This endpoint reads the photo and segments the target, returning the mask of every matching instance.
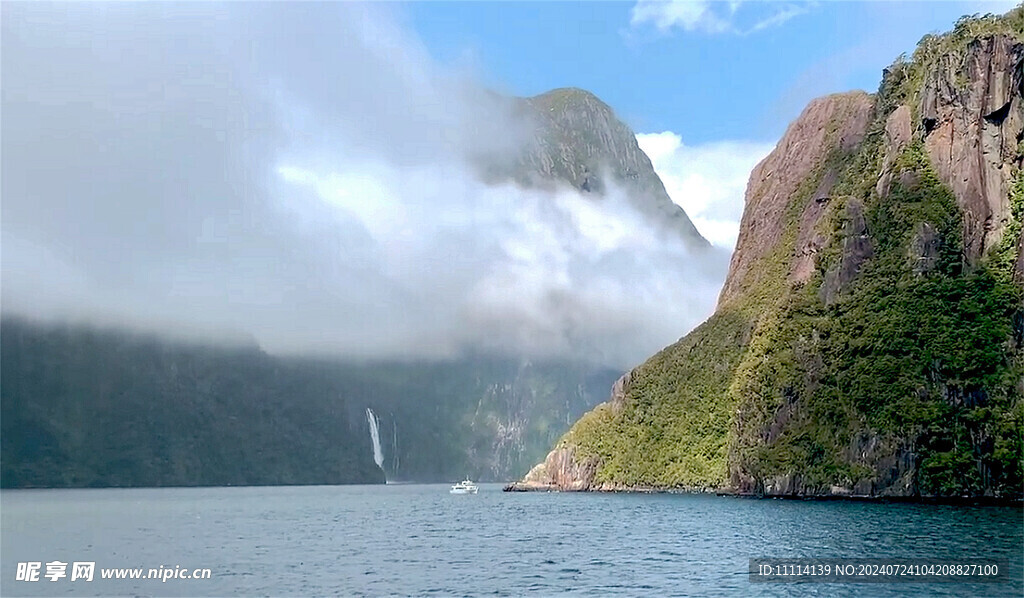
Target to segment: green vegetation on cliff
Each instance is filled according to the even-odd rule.
[[[904,450],[920,463],[919,491],[926,494],[980,494],[986,489],[1013,490],[1021,481],[1019,396],[1013,384],[1021,372],[1013,365],[1013,321],[1020,308],[1021,290],[986,262],[975,268],[964,267],[959,251],[961,224],[954,197],[938,180],[919,144],[906,149],[897,164],[916,181],[907,188],[897,182],[885,198],[871,197],[864,218],[873,242],[873,256],[865,261],[853,285],[832,304],[822,302],[818,283],[792,293],[773,333],[771,354],[755,360],[751,382],[738,398],[744,411],[755,415],[738,427],[737,445],[742,466],[757,479],[797,474],[808,491],[836,486],[851,487],[872,475],[880,460]],[[914,254],[914,241],[925,230],[935,240],[934,257]],[[891,444],[887,455],[855,455],[872,437]],[[836,264],[824,258],[817,281]],[[775,426],[781,430],[766,441],[759,435]],[[928,261],[926,272],[918,266]]]
[[[611,405],[605,404],[584,416],[563,439],[563,443],[577,446],[581,457],[596,457],[603,463],[597,474],[597,481],[636,486],[675,486],[704,487],[718,484],[726,467],[728,425],[731,415],[730,405],[722,399],[721,390],[729,384],[751,332],[747,319],[734,314],[717,314],[676,344],[660,352],[635,371],[622,411],[617,414]]]
[[[252,347],[227,349],[162,342],[152,337],[65,326],[44,326],[4,317],[0,339],[0,406],[0,487],[88,487],[383,483],[384,475],[372,460],[372,450],[359,407],[327,389],[321,377],[303,375]]]
[[[815,108],[832,115],[824,127],[825,148],[773,214],[744,214],[744,226],[757,227],[756,219],[779,218],[780,230],[774,237],[751,228],[746,247],[742,233],[734,263],[753,260],[711,319],[634,370],[622,405],[607,404],[586,415],[560,442],[597,461],[595,484],[691,488],[726,487],[743,492],[781,494],[954,495],[1020,495],[1024,481],[1022,332],[1024,295],[1016,268],[1024,210],[1024,175],[1020,173],[1021,151],[1000,158],[1012,173],[1008,214],[995,214],[1005,225],[998,243],[973,262],[965,250],[965,234],[979,235],[932,161],[925,141],[932,125],[920,113],[925,92],[962,111],[972,106],[965,98],[975,76],[1001,77],[978,66],[983,40],[1009,36],[1013,81],[1012,102],[977,126],[1013,138],[1021,105],[1019,61],[1024,30],[1024,11],[1018,9],[1003,17],[963,18],[949,35],[925,37],[911,61],[900,59],[887,72],[859,142],[849,143],[854,132],[847,109],[856,100],[836,95]],[[747,210],[764,206],[757,185],[774,183],[752,180]],[[754,174],[780,178],[780,161]],[[812,256],[814,266],[800,273],[800,260]],[[780,156],[797,163],[805,156]]]

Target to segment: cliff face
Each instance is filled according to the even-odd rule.
[[[345,364],[326,366],[325,375],[348,401],[372,408],[379,418],[384,467],[389,480],[420,481],[445,481],[468,476],[480,481],[504,481],[523,472],[539,459],[578,417],[598,403],[618,372],[568,360],[535,362],[511,358],[469,358],[446,362],[413,364],[407,363]]]
[[[534,466],[521,481],[510,485],[507,489],[515,491],[610,491],[628,489],[614,482],[596,483],[595,477],[601,462],[596,456],[577,455],[575,447],[572,443],[564,443],[548,453],[544,461]],[[627,372],[614,383],[609,400],[598,408],[612,414],[619,414],[625,406],[626,392],[632,382],[633,372]]]
[[[763,495],[952,496],[1020,496],[1022,486],[1024,407],[1024,326],[1021,231],[1024,214],[1022,79],[1024,9],[1003,16],[963,19],[946,35],[925,37],[911,60],[899,60],[886,70],[878,94],[841,94],[813,101],[751,176],[737,247],[716,313],[705,323],[631,372],[617,399],[586,414],[518,488],[576,490],[636,488],[710,489]]]
[[[97,487],[384,483],[384,474],[375,464],[363,414],[347,397],[332,392],[321,376],[308,375],[253,348],[216,348],[163,342],[153,337],[63,326],[44,326],[4,317],[0,339],[0,447],[0,487]]]
[[[873,106],[871,97],[862,91],[816,99],[811,102],[795,122],[789,127],[774,151],[753,169],[745,198],[745,208],[736,247],[731,259],[729,273],[720,295],[719,305],[724,304],[762,283],[761,276],[765,273],[754,267],[779,246],[787,226],[787,211],[791,197],[798,193],[811,176],[813,171],[831,159],[836,152],[849,152],[858,146],[864,137]],[[789,276],[799,281],[806,281],[813,270],[814,256],[824,241],[823,235],[816,234],[815,226],[824,211],[838,177],[838,163],[829,166],[812,193],[813,197],[799,216],[798,252]]]
[[[1024,48],[1018,39],[1004,35],[983,37],[971,41],[964,50],[942,54],[926,75],[917,110],[928,154],[943,183],[953,191],[964,218],[963,242],[966,258],[973,263],[998,244],[1006,227],[1010,213],[1009,194],[1012,178],[1018,170],[1021,134],[1024,129],[1024,107],[1021,100],[1023,80],[1021,74]]]

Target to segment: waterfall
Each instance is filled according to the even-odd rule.
[[[383,470],[383,466],[384,459],[380,443],[379,426],[379,421],[377,417],[371,409],[367,407],[366,412],[366,417],[369,424],[370,433],[373,446],[373,454],[375,463]]]
[[[397,445],[397,422],[392,412],[393,424],[393,434],[392,438],[393,442],[393,455],[392,472],[397,473],[400,467],[398,446]]]

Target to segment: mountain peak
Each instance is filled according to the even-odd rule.
[[[516,112],[525,119],[530,130],[527,142],[514,163],[491,164],[488,168],[490,179],[511,179],[524,186],[537,187],[566,184],[579,191],[603,195],[613,186],[625,194],[628,202],[656,226],[679,236],[690,248],[703,249],[711,246],[699,233],[683,209],[672,201],[649,159],[640,148],[635,133],[617,117],[613,109],[591,92],[575,87],[554,89],[532,97],[516,99]]]
[[[598,108],[609,113],[613,112],[611,108],[593,93],[587,90],[575,87],[566,87],[553,89],[525,99],[539,108],[546,108],[550,110],[560,110],[568,108]]]

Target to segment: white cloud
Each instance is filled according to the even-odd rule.
[[[599,203],[567,187],[558,191],[525,190],[514,185],[484,185],[458,167],[399,168],[384,163],[371,168],[342,165],[320,171],[291,166],[278,168],[280,178],[300,189],[309,189],[342,217],[357,220],[369,234],[368,242],[378,249],[373,266],[375,272],[408,292],[416,307],[405,308],[423,321],[379,329],[361,340],[363,352],[386,355],[400,347],[428,348],[435,355],[452,355],[467,347],[518,352],[536,356],[583,356],[625,367],[675,340],[710,314],[724,271],[724,250],[695,261],[680,239],[663,234],[614,187]],[[341,319],[331,325],[341,332],[352,326]],[[360,208],[337,198],[361,197]],[[284,349],[301,349],[286,336]],[[268,339],[279,333],[271,329],[259,337]],[[352,350],[347,339],[340,346],[342,353]]]
[[[726,20],[720,17],[713,9],[711,3],[706,0],[638,0],[631,12],[631,25],[636,26],[647,23],[652,23],[659,31],[667,31],[674,27],[679,27],[687,31],[699,30],[710,33],[722,33],[730,30],[731,24]]]
[[[502,155],[531,129],[510,116],[507,103],[435,63],[377,6],[325,2],[299,11],[287,3],[142,3],[110,7],[86,3],[57,5],[18,3],[4,6],[1,41],[4,58],[2,169],[3,208],[0,300],[5,311],[49,319],[82,319],[175,333],[219,336],[225,329],[251,335],[270,352],[331,354],[346,357],[447,357],[480,349],[514,355],[583,357],[626,368],[680,337],[712,311],[727,265],[727,251],[691,255],[679,239],[666,238],[614,188],[599,202],[568,189],[549,191],[481,183],[476,155]]]
[[[807,8],[805,6],[789,5],[781,8],[769,16],[759,20],[749,27],[747,32],[750,33],[781,25],[789,20],[806,12]]]
[[[652,25],[660,32],[664,33],[676,28],[689,32],[746,34],[777,26],[809,10],[806,2],[794,3],[754,2],[746,0],[638,0],[631,10],[631,26],[638,27],[648,24]],[[752,10],[744,9],[753,6]]]
[[[648,156],[673,201],[685,210],[701,234],[716,246],[728,249],[734,248],[743,209],[745,191],[750,172],[773,148],[772,144],[738,141],[724,141],[695,146],[685,146],[680,135],[670,131],[637,135],[638,144]]]

